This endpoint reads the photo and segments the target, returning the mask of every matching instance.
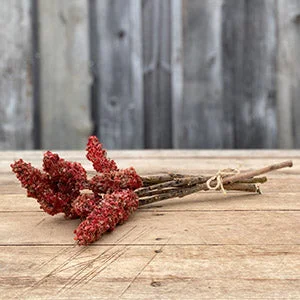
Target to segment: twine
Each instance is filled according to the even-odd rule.
[[[213,176],[206,181],[206,185],[209,190],[216,190],[221,189],[224,195],[225,193],[226,195],[226,191],[223,184],[223,177],[230,176],[232,176],[240,173],[240,170],[238,169],[223,169],[225,170],[220,170]],[[211,182],[213,181],[215,181],[217,182],[215,186],[211,186]]]

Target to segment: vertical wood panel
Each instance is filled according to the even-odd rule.
[[[298,0],[93,0],[52,1],[33,0],[0,1],[0,149],[29,149],[33,147],[33,133],[40,131],[42,148],[82,149],[89,134],[95,131],[108,148],[211,148],[270,148],[279,146],[283,148],[300,147],[300,70],[298,60],[300,45],[300,5]],[[38,2],[38,23],[34,27],[39,29],[40,67],[40,80],[32,75],[32,56],[35,40],[32,36],[32,3]],[[94,73],[93,106],[90,102],[91,93],[90,55]],[[37,103],[33,101],[33,92],[38,90],[40,81],[40,93],[36,93]],[[33,124],[41,122],[41,127],[34,131]],[[91,115],[96,123],[92,124]]]
[[[148,148],[172,148],[172,122],[171,81],[171,5],[169,0],[143,0],[143,47],[144,69],[144,83],[145,121],[145,146]]]
[[[98,114],[99,122],[98,134],[106,147],[119,149],[124,148],[142,148],[144,144],[143,137],[143,88],[142,65],[141,22],[141,4],[140,0],[103,0],[95,2],[98,16],[97,29],[98,50],[97,63],[99,75],[98,94]]]
[[[184,104],[182,110],[181,122],[182,132],[179,144],[180,148],[221,148],[223,144],[222,99],[221,60],[221,14],[222,0],[206,0],[202,1],[194,0],[184,1],[184,89]]]
[[[90,91],[91,77],[89,73],[89,50],[88,27],[88,2],[83,0],[63,1],[56,0],[50,1],[39,1],[40,41],[41,65],[41,126],[42,148],[73,149],[82,149],[86,143],[87,138],[91,131],[92,124],[90,118]]]
[[[242,1],[225,0],[223,14],[223,39],[224,87],[225,115],[227,115],[227,121],[233,120],[233,128],[228,135],[234,135],[234,146],[238,148],[269,148],[276,147],[277,133],[276,112],[276,37],[275,0],[262,0]]]
[[[30,13],[31,5],[31,0],[0,0],[0,95],[0,149],[31,149],[33,145],[32,129],[33,131],[32,78],[31,17]]]
[[[222,53],[223,59],[222,63],[223,67],[223,84],[224,88],[223,92],[224,110],[224,123],[226,124],[224,134],[227,137],[224,142],[224,148],[230,148],[237,147],[235,139],[237,121],[236,123],[236,107],[239,105],[243,105],[242,100],[243,102],[242,96],[243,90],[241,85],[241,81],[243,77],[243,72],[244,40],[244,8],[245,4],[244,0],[236,2],[236,1],[225,0],[224,2],[222,14],[223,18],[222,25]]]
[[[278,0],[278,44],[277,69],[278,109],[279,148],[300,148],[300,68],[299,64],[300,44],[300,2],[297,0]]]
[[[182,134],[180,118],[184,103],[183,100],[183,59],[183,35],[182,28],[183,30],[182,17],[182,0],[172,0],[171,5],[171,59],[172,81],[172,122],[172,140],[174,148],[178,148],[182,139]]]
[[[32,74],[33,96],[32,95],[33,100],[33,124],[34,122],[33,131],[33,136],[34,148],[39,149],[41,148],[41,137],[40,126],[41,122],[40,107],[40,62],[39,39],[39,27],[38,4],[38,0],[31,0],[31,4],[32,32]]]
[[[99,84],[99,74],[97,66],[98,61],[97,56],[98,58],[98,43],[97,38],[98,34],[97,25],[97,21],[98,17],[97,12],[97,4],[96,4],[98,0],[89,0],[89,28],[90,50],[90,71],[93,77],[93,81],[91,87],[91,115],[93,122],[93,127],[92,134],[97,136],[99,127],[98,109],[98,105],[100,101],[98,100]]]

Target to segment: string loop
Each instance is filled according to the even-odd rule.
[[[238,169],[222,169],[224,170],[220,170],[213,176],[206,181],[207,188],[210,190],[217,190],[221,189],[224,195],[225,193],[226,195],[226,191],[223,184],[223,178],[228,176],[232,176],[240,173],[240,170]],[[210,184],[214,181],[216,181],[216,185],[214,186],[213,186]]]

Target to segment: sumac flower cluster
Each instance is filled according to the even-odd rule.
[[[97,137],[91,136],[88,141],[86,149],[87,151],[87,157],[93,164],[93,166],[97,173],[94,177],[88,180],[86,171],[80,163],[66,161],[48,150],[44,155],[43,162],[43,170],[38,169],[20,159],[11,164],[12,171],[15,173],[22,186],[27,189],[27,196],[35,198],[40,205],[40,208],[49,214],[54,215],[60,213],[64,213],[67,218],[80,218],[82,222],[75,231],[75,239],[81,245],[85,245],[93,242],[99,239],[104,232],[113,230],[117,225],[126,221],[131,213],[137,209],[138,205],[138,197],[133,191],[142,186],[142,181],[140,177],[132,167],[124,170],[119,170],[114,160],[107,158],[106,150],[102,146]]]

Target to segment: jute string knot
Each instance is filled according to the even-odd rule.
[[[226,194],[226,191],[223,184],[223,178],[228,176],[232,176],[240,173],[240,170],[238,169],[222,169],[224,170],[220,170],[213,176],[206,181],[207,188],[210,190],[216,190],[221,189],[224,194]],[[211,182],[213,181],[216,181],[216,185],[215,186],[211,186]]]

